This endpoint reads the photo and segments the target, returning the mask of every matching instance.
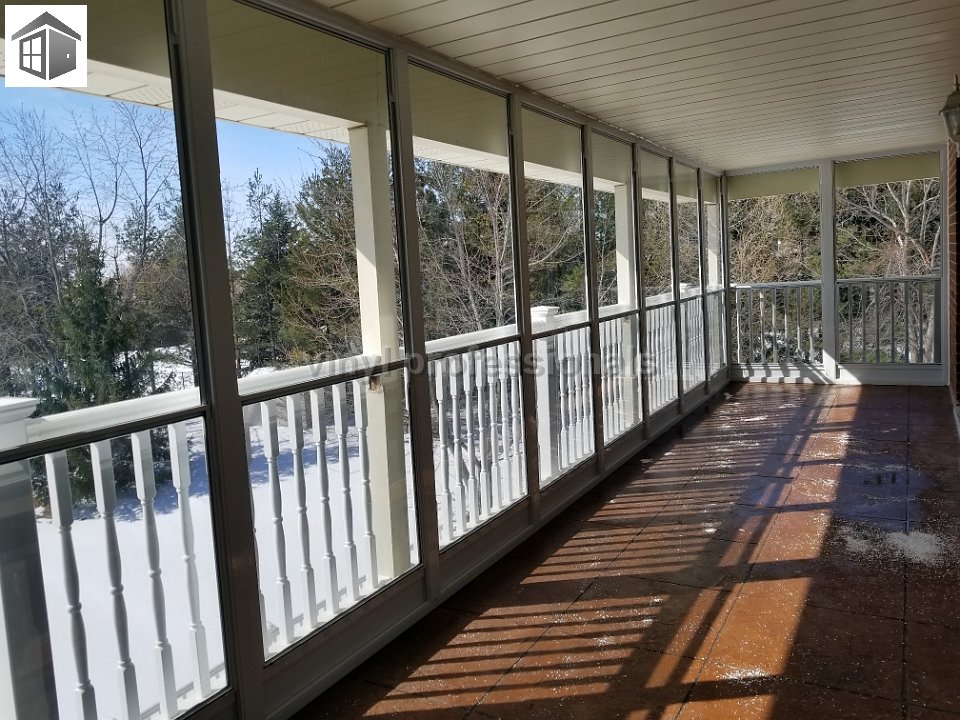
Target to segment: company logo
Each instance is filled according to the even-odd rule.
[[[6,85],[12,87],[87,87],[87,22],[85,5],[5,5],[5,35],[4,56]]]

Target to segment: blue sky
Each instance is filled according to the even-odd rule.
[[[243,186],[258,168],[266,181],[288,190],[296,189],[297,181],[313,166],[310,155],[316,153],[315,141],[305,137],[226,121],[218,121],[217,125],[222,177],[235,185]],[[65,131],[69,128],[69,113],[108,107],[112,101],[101,97],[68,90],[44,88],[7,88],[0,77],[0,113],[24,107],[42,112],[50,123]],[[170,112],[165,110],[145,108],[154,112]]]

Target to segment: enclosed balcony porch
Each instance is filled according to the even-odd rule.
[[[4,45],[0,117],[0,714],[6,719],[561,718],[834,717],[945,720],[960,713],[955,687],[958,577],[956,150],[937,115],[960,44],[960,9],[945,0],[865,5],[855,0],[565,3],[462,0],[320,3],[292,0],[99,0],[89,3],[85,85],[16,87],[19,47]]]

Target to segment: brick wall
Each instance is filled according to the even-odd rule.
[[[960,247],[958,243],[958,220],[957,185],[958,181],[957,166],[957,146],[951,142],[948,149],[947,190],[947,217],[949,240],[950,245],[949,250],[950,282],[948,306],[949,330],[947,341],[947,351],[951,359],[950,385],[955,399],[960,403],[960,381],[958,381],[958,365],[960,365],[960,311],[958,287],[959,280],[958,275],[958,251]]]

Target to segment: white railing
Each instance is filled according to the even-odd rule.
[[[202,419],[197,417],[50,453],[17,471],[29,497],[31,483],[49,491],[49,516],[37,519],[59,706],[76,708],[80,718],[173,718],[225,684]],[[265,657],[273,655],[345,611],[419,560],[403,370],[376,372],[383,358],[365,355],[318,365],[281,370],[240,380],[261,594],[262,633]],[[427,365],[433,417],[437,509],[442,546],[452,543],[523,497],[527,493],[519,347],[514,326],[429,342]],[[541,484],[550,482],[595,452],[589,327],[585,313],[558,314],[554,308],[535,308],[534,322]],[[195,388],[30,420],[33,401],[15,401],[17,431],[0,417],[0,449],[119,427],[172,413],[188,416],[201,400]],[[602,308],[599,338],[604,442],[610,442],[640,422],[642,396],[639,316],[631,308]],[[678,396],[674,305],[670,301],[646,309],[650,411],[657,411]],[[702,305],[699,297],[682,299],[685,353],[693,359],[693,379],[703,374]],[[73,497],[74,481],[85,473],[91,478],[95,503]],[[158,483],[157,472],[162,470],[171,482]],[[96,627],[96,643],[87,639]]]
[[[684,366],[683,379],[684,392],[689,391],[706,380],[706,362],[704,336],[703,299],[699,294],[694,297],[683,298],[680,302],[681,334],[683,349],[683,362]]]
[[[837,361],[846,364],[928,364],[941,362],[941,278],[933,276],[907,277],[841,279],[836,282],[837,313],[834,324],[837,342]],[[820,281],[791,282],[734,285],[731,289],[732,340],[734,362],[743,365],[817,366],[823,364],[824,324]]]
[[[941,350],[941,325],[940,320],[941,278],[932,276],[912,277],[843,279],[837,281],[838,319],[838,360],[842,363],[903,364],[931,364],[940,362]]]
[[[674,307],[672,303],[648,305],[646,311],[647,367],[650,412],[654,413],[678,398],[677,350],[676,343]]]
[[[437,505],[441,547],[447,545],[500,512],[526,494],[520,386],[520,370],[519,343],[510,342],[462,352],[446,349],[445,354],[435,353],[428,363],[432,407]]]
[[[820,281],[797,281],[778,283],[738,284],[731,287],[731,302],[733,357],[735,363],[742,365],[820,365],[823,361],[823,326]]]
[[[212,554],[208,496],[198,485],[206,481],[202,463],[191,463],[191,453],[202,452],[202,427],[198,420],[186,420],[150,430],[140,430],[75,448],[46,453],[32,463],[19,463],[22,484],[41,488],[47,499],[37,507],[37,541],[42,558],[50,640],[60,709],[73,708],[75,716],[87,720],[109,717],[128,719],[152,717],[173,718],[224,685],[220,624]],[[32,407],[17,419],[22,440],[48,439],[56,429],[88,427],[79,422],[85,412],[96,426],[103,407],[37,419],[25,419]],[[184,398],[161,397],[116,404],[120,423],[155,399],[157,405],[175,407]],[[85,480],[92,483],[93,501],[91,505],[74,497],[74,487]],[[204,554],[198,559],[198,525],[202,528]],[[169,474],[170,483],[159,484],[156,470]],[[194,505],[203,505],[200,515],[194,515]]]

